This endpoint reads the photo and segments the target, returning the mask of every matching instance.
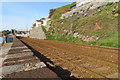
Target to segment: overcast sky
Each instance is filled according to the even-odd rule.
[[[9,30],[13,29],[26,30],[30,29],[32,25],[35,21],[37,19],[39,19],[43,17],[47,17],[49,14],[49,9],[51,9],[58,8],[58,7],[72,3],[73,2],[2,2],[2,15],[0,12],[0,20],[2,16],[2,25],[0,22],[0,30],[9,29]]]

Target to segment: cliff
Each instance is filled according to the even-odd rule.
[[[60,17],[62,17],[62,14],[66,14],[66,12],[69,12],[73,9],[70,9],[70,5],[71,7],[74,3],[56,9],[56,11],[54,13],[52,18],[51,19],[51,26],[48,32],[47,33],[47,40],[56,40],[61,41],[74,43],[81,44],[94,45],[103,46],[118,47],[118,15],[120,12],[120,10],[118,10],[118,3],[110,3],[110,2],[103,5],[104,4],[100,5],[103,7],[96,7],[98,8],[88,14],[85,14],[84,12],[83,16],[79,15],[80,18],[70,19],[69,18],[65,19],[61,19]],[[88,4],[84,4],[83,6],[87,5]],[[65,10],[67,8],[68,10]],[[72,15],[75,16],[75,14]],[[91,10],[86,10],[89,11]],[[64,9],[65,11],[63,11]]]

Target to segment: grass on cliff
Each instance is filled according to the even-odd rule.
[[[72,3],[61,7],[60,7],[56,9],[51,18],[52,20],[56,20],[60,19],[61,15],[66,12],[71,10],[71,8],[69,8],[77,3],[75,2]]]
[[[118,18],[120,18],[120,17],[116,16],[113,15],[112,12],[113,9],[117,9],[118,8],[118,4],[112,4],[110,2],[108,6],[108,4],[101,9],[101,12],[97,12],[97,10],[94,14],[94,15],[81,18],[82,19],[66,19],[64,20],[58,19],[58,16],[60,17],[61,13],[59,16],[59,13],[57,17],[57,11],[61,11],[61,8],[58,8],[58,10],[56,10],[56,16],[55,14],[52,22],[50,30],[49,28],[49,33],[47,34],[47,40],[54,40],[67,42],[81,44],[93,45],[104,46],[115,47],[119,47],[118,44]],[[66,32],[63,31],[65,30],[72,31],[76,32],[85,36],[95,36],[99,37],[99,40],[90,42],[86,42],[81,40],[82,39],[75,38],[71,35],[68,36]],[[95,27],[95,23],[99,23],[97,24],[102,28],[99,30],[94,31]],[[119,10],[116,12],[119,13]],[[52,33],[52,35],[49,34],[50,33]]]
[[[44,33],[46,34],[47,32],[44,26],[42,25],[41,27]]]
[[[66,42],[73,43],[78,43],[75,41],[79,40],[75,38],[71,36],[72,37],[62,38],[58,38],[54,36],[50,35],[47,35],[47,39],[44,40],[53,40]]]

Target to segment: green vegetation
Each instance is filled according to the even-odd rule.
[[[108,2],[106,6],[111,6],[113,3],[114,2]]]
[[[73,37],[61,38],[56,37],[51,35],[49,35],[48,34],[47,39],[44,40],[53,40],[66,42],[72,43],[76,43],[77,40],[79,40]]]
[[[43,33],[47,33],[47,32],[44,26],[43,25],[41,26],[43,31],[45,32]]]
[[[71,10],[71,8],[69,8],[77,3],[73,2],[72,4],[66,5],[59,8],[58,8],[54,11],[52,16],[51,19],[56,20],[60,19],[61,15],[66,12]]]
[[[118,33],[115,34],[114,33],[111,37],[100,39],[99,41],[95,41],[88,44],[93,45],[104,46],[115,47],[119,47],[118,44]]]
[[[11,32],[8,30],[4,30],[3,29],[2,34],[6,36],[7,35]]]
[[[34,23],[32,27],[33,28],[35,28],[36,27],[36,23]]]
[[[102,8],[100,12],[96,11],[92,16],[87,16],[80,19],[67,19],[61,20],[60,18],[61,14],[65,12],[70,10],[70,6],[76,3],[72,3],[72,4],[61,7],[56,9],[53,16],[52,17],[52,22],[51,27],[48,32],[47,35],[47,39],[45,40],[54,40],[67,42],[80,44],[93,45],[104,46],[115,47],[119,47],[118,44],[118,16],[114,16],[117,14],[119,14],[120,11],[118,9],[118,3],[109,3],[105,6]],[[86,42],[79,38],[75,38],[74,39],[73,34],[72,32],[69,36],[68,34],[71,30],[72,31],[75,33],[77,32],[78,33],[85,36],[95,36],[100,38],[96,41],[92,41]],[[95,30],[96,26],[96,22],[101,29],[97,30]],[[63,30],[68,30],[68,32],[66,32]],[[112,11],[115,10],[114,12]]]

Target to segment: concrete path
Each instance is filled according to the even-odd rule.
[[[2,75],[1,73],[0,76],[2,76],[2,78],[58,78],[58,77],[53,71],[48,68],[47,67],[45,63],[41,61],[38,57],[35,56],[35,53],[24,44],[19,40],[16,38],[15,38],[11,47],[11,48],[8,53],[5,60],[4,61],[1,68],[0,67],[0,71],[2,71]],[[35,74],[37,75],[34,75]]]
[[[7,43],[2,46],[0,46],[0,77],[1,79],[2,72],[2,68],[1,67],[3,63],[3,62],[6,58],[8,56],[6,56],[12,45],[12,43]]]

